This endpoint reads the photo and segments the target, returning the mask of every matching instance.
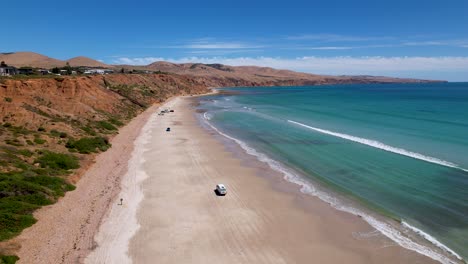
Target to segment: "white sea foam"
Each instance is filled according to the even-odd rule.
[[[330,135],[355,142],[390,152],[421,160],[432,163],[437,164],[444,166],[462,170],[468,172],[468,169],[465,169],[454,163],[418,153],[395,147],[387,145],[381,142],[374,140],[363,138],[358,137],[346,134],[335,132],[323,129],[314,127],[297,122],[296,121],[288,120],[288,122],[310,129],[321,133]]]
[[[209,112],[205,112],[203,115],[206,120],[210,120],[212,117],[213,116],[207,113]]]
[[[379,220],[360,209],[349,206],[342,203],[335,197],[313,186],[310,182],[305,180],[292,170],[287,168],[278,162],[259,152],[244,142],[228,135],[222,132],[210,123],[206,113],[204,115],[206,124],[221,135],[235,142],[248,154],[254,156],[260,161],[266,163],[270,168],[283,174],[285,180],[301,186],[300,192],[315,196],[326,202],[336,209],[356,215],[361,217],[374,228],[379,231],[384,235],[406,249],[412,250],[442,263],[447,264],[456,264],[456,262],[449,257],[442,254],[425,245],[422,245],[412,240],[394,226]],[[402,225],[402,230],[406,227],[431,242],[435,245],[452,254],[459,259],[463,259],[454,252],[434,238],[423,232],[417,232],[418,229],[404,222]]]
[[[435,238],[431,236],[423,231],[415,227],[410,225],[404,221],[402,221],[402,225],[407,228],[411,230],[424,238],[429,241],[433,244],[455,256],[459,259],[462,260],[462,257],[460,256],[455,252],[440,242]]]

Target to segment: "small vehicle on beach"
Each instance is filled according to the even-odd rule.
[[[170,112],[174,112],[174,110],[170,110]]]
[[[170,132],[171,130],[169,126],[167,129],[166,127],[166,132]]]
[[[225,184],[217,184],[216,187],[215,192],[219,195],[223,196],[227,194],[227,190],[225,186],[223,185]]]

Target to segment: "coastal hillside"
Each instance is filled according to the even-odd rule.
[[[190,63],[178,64],[162,61],[143,66],[115,65],[116,68],[120,68],[146,70],[159,71],[191,76],[201,78],[208,78],[214,85],[217,83],[234,83],[234,86],[255,86],[259,84],[262,86],[281,85],[313,85],[336,84],[369,83],[411,83],[434,82],[430,80],[426,80],[377,76],[342,76],[320,75],[297,72],[266,67],[250,66],[231,66],[220,64],[212,64]]]
[[[0,61],[5,61],[8,65],[18,67],[28,67],[47,68],[60,67],[65,65],[65,62],[47,56],[32,52],[11,52],[9,53],[0,53]]]
[[[16,67],[26,67],[43,68],[50,69],[56,67],[64,67],[67,62],[73,67],[85,66],[86,67],[95,67],[110,68],[113,66],[110,66],[93,59],[81,56],[75,57],[65,61],[48,57],[44,55],[32,52],[11,52],[7,53],[0,53],[0,61],[4,61],[8,65]]]
[[[42,206],[54,203],[66,192],[74,189],[74,185],[87,168],[92,164],[96,154],[107,150],[111,145],[110,139],[118,133],[118,129],[153,104],[163,102],[172,96],[204,93],[208,91],[205,86],[188,77],[164,74],[141,75],[133,74],[115,74],[78,77],[58,77],[23,79],[0,78],[0,242],[0,253],[1,264],[4,260],[2,256],[14,255],[19,246],[6,241],[17,235],[25,228],[37,222],[31,214]]]
[[[210,87],[314,85],[360,83],[430,82],[422,80],[366,76],[329,76],[301,73],[264,67],[244,66],[236,67],[218,64],[175,64],[167,62],[158,62],[145,66],[132,66],[120,65],[112,67],[133,74],[78,75],[60,76],[50,74],[27,76],[23,75],[0,77],[0,256],[14,256],[19,246],[10,239],[20,234],[23,229],[33,225],[36,221],[32,214],[36,210],[45,205],[53,204],[68,191],[73,190],[80,177],[93,163],[97,154],[111,148],[111,138],[118,133],[118,129],[155,103],[161,103],[173,96],[207,93]],[[0,55],[0,61],[18,67],[26,66],[48,68],[64,66],[68,62],[70,66],[111,67],[86,57],[76,57],[65,62],[31,52],[18,52]]]

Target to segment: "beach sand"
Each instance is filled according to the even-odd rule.
[[[84,259],[96,245],[94,238],[102,220],[108,212],[111,204],[117,199],[116,195],[120,193],[122,178],[128,170],[127,165],[134,147],[134,142],[139,137],[141,128],[146,124],[151,114],[158,110],[159,106],[155,105],[136,117],[128,124],[119,130],[119,134],[111,140],[112,146],[109,150],[98,155],[94,164],[85,172],[73,191],[69,192],[55,204],[38,209],[34,214],[38,222],[31,227],[24,230],[20,235],[9,242],[13,247],[20,247],[16,254],[20,257],[19,263],[49,264],[54,263],[82,263]]]
[[[99,246],[87,259],[88,263],[273,263],[436,263],[430,259],[415,252],[403,248],[377,232],[359,217],[336,210],[317,198],[299,192],[299,186],[283,180],[281,175],[263,166],[249,166],[223,145],[218,135],[201,127],[195,117],[190,98],[177,98],[169,103],[176,112],[156,117],[142,134],[144,147],[135,147],[134,159],[128,167],[135,170],[124,177],[121,196],[127,197],[121,207],[115,202],[96,239]],[[216,183],[225,183],[229,193],[223,197],[215,195],[214,190]],[[136,184],[131,191],[127,184]],[[171,127],[171,132],[165,132],[166,127]]]
[[[39,221],[12,241],[13,245],[18,244],[22,246],[18,253],[21,263],[207,263],[214,262],[233,263],[434,263],[431,259],[402,248],[378,233],[359,217],[336,210],[315,197],[300,193],[297,185],[284,181],[282,176],[239,151],[233,152],[224,145],[217,133],[208,131],[201,127],[195,117],[191,99],[179,97],[168,101],[163,107],[153,106],[119,130],[119,134],[112,139],[112,148],[98,156],[95,164],[89,168],[78,183],[76,190],[69,192],[56,204],[44,207],[34,214]],[[217,197],[213,191],[217,183],[225,183],[229,193],[224,197]],[[176,112],[160,116],[155,114],[165,107],[171,107]],[[171,132],[165,132],[166,127],[172,127]],[[251,161],[239,159],[239,154]]]

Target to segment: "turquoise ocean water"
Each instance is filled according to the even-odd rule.
[[[439,83],[433,84],[333,85],[327,86],[237,88],[223,89],[235,93],[228,95],[217,95],[201,98],[199,108],[207,111],[202,116],[215,130],[241,144],[249,153],[259,156],[259,160],[269,160],[272,166],[287,174],[289,180],[307,185],[302,189],[329,202],[338,209],[361,215],[365,214],[359,206],[384,217],[363,216],[371,225],[404,247],[410,248],[445,263],[457,258],[468,259],[468,83]],[[331,196],[330,192],[357,202],[357,206],[345,206]],[[313,183],[318,184],[331,192],[314,191]],[[396,219],[393,225],[381,219]]]

